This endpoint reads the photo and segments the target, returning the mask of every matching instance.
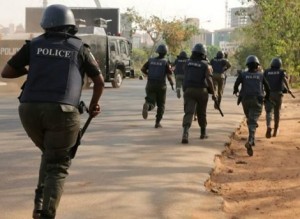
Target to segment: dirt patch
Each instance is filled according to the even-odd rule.
[[[300,137],[299,133],[300,127],[300,91],[294,92],[296,98],[292,99],[290,95],[285,95],[283,102],[284,102],[281,113],[280,127],[280,131],[278,136],[269,139],[265,138],[266,127],[265,120],[265,112],[261,115],[256,135],[256,145],[253,149],[254,153],[253,157],[249,157],[244,146],[247,140],[248,132],[245,122],[243,122],[233,135],[231,142],[226,145],[226,150],[220,155],[216,156],[215,160],[216,166],[209,179],[206,183],[207,189],[223,197],[224,201],[223,210],[227,213],[228,217],[233,219],[250,218],[260,219],[261,218],[300,218]]]

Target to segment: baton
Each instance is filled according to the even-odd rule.
[[[217,101],[218,100],[214,100],[214,102],[216,106],[222,117],[224,117],[224,115]]]
[[[292,92],[292,91],[289,90],[288,93],[294,98],[296,98]]]

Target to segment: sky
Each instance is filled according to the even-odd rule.
[[[143,17],[148,17],[152,15],[158,16],[167,20],[171,20],[174,18],[180,18],[191,17],[200,19],[200,27],[211,31],[225,27],[225,13],[226,9],[225,4],[225,0],[99,0],[102,8],[120,8],[120,13],[125,12],[127,8],[133,8]],[[23,24],[25,27],[25,7],[42,7],[45,0],[1,0],[0,13],[0,25],[6,27],[11,23],[16,25]],[[70,7],[96,7],[95,0],[47,0],[48,5],[55,4],[63,4]],[[228,9],[242,6],[242,0],[227,0],[228,4]]]

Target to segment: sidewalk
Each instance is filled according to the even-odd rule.
[[[223,205],[223,209],[229,218],[234,218],[238,219],[245,218],[253,218],[257,219],[264,218],[287,218],[291,219],[300,217],[300,170],[299,166],[300,162],[300,137],[299,133],[300,127],[300,116],[299,112],[300,100],[300,91],[294,91],[296,98],[294,99],[288,94],[284,95],[280,124],[280,131],[278,136],[269,139],[265,138],[266,127],[264,110],[261,116],[256,135],[257,139],[253,157],[249,157],[246,152],[244,145],[247,139],[248,131],[244,122],[233,136],[232,141],[222,155],[216,156],[216,167],[209,180],[206,184],[207,188],[213,192],[223,197],[224,201]]]

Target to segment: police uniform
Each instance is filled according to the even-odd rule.
[[[189,129],[191,126],[196,106],[198,123],[201,129],[200,134],[200,139],[207,138],[206,132],[206,128],[207,124],[206,114],[209,92],[213,94],[213,99],[216,100],[212,79],[212,71],[211,67],[208,62],[206,56],[206,47],[202,44],[199,43],[194,46],[192,50],[192,54],[189,60],[187,61],[185,69],[184,86],[184,115],[182,124],[183,128],[183,132],[182,139],[181,143],[186,144],[188,143]]]
[[[98,101],[102,93],[104,82],[98,65],[90,51],[88,46],[83,44],[82,40],[67,32],[53,31],[47,31],[47,28],[55,28],[56,26],[64,28],[71,28],[69,32],[74,31],[75,25],[75,19],[70,9],[62,5],[50,5],[45,11],[41,25],[47,32],[27,42],[8,62],[7,68],[15,69],[12,74],[16,77],[20,76],[18,72],[26,66],[29,66],[26,83],[23,86],[20,96],[19,115],[25,131],[42,153],[37,187],[35,194],[33,218],[37,219],[51,219],[55,218],[56,212],[63,190],[65,180],[68,174],[68,170],[71,164],[71,148],[75,145],[80,128],[80,116],[78,108],[82,89],[84,75],[90,76],[98,89],[94,89],[90,107],[90,116],[98,115],[100,108]],[[2,75],[9,74],[3,70]],[[56,17],[52,17],[55,13]]]
[[[280,111],[282,103],[283,92],[282,92],[286,75],[284,71],[285,70],[279,69],[272,68],[265,70],[264,75],[264,76],[268,82],[270,87],[270,101],[266,101],[265,104],[266,118],[266,122],[267,128],[266,137],[269,138],[271,137],[271,129],[272,131],[271,125],[273,110],[274,112],[274,131],[273,136],[275,137],[276,136],[279,125],[280,115]]]
[[[175,65],[174,73],[176,81],[176,87],[177,97],[179,98],[181,97],[181,93],[184,77],[184,68],[188,58],[185,52],[181,52],[179,56],[177,58],[174,63]]]
[[[255,134],[257,126],[257,122],[261,114],[263,105],[264,97],[264,90],[266,93],[266,100],[269,96],[269,87],[267,82],[262,73],[257,71],[253,72],[245,71],[238,76],[234,85],[234,93],[237,94],[239,89],[239,85],[242,85],[240,93],[240,96],[244,113],[247,119],[247,122],[249,134],[247,145],[246,146],[248,150],[248,144],[249,144],[251,152],[247,152],[251,157],[253,153],[251,147],[255,145]]]
[[[166,76],[173,87],[173,83],[171,79],[172,72],[171,67],[167,59],[163,58],[155,57],[157,58],[150,58],[143,66],[141,70],[148,78],[145,90],[146,92],[145,103],[143,107],[143,116],[145,120],[147,117],[147,113],[145,116],[145,113],[154,109],[157,104],[157,110],[155,126],[156,128],[161,127],[160,122],[163,117],[165,109],[166,95],[167,86],[166,85]]]
[[[211,78],[207,78],[206,72],[209,71],[209,66],[207,62],[203,60],[191,60],[191,59],[187,61],[186,68],[186,72],[184,80],[184,110],[185,114],[183,120],[182,127],[191,127],[192,122],[196,104],[197,106],[197,113],[198,123],[201,128],[205,129],[207,125],[206,113],[209,94],[208,91],[208,87],[207,80],[211,80]]]
[[[223,58],[223,52],[222,55],[217,55],[217,57],[213,58],[210,63],[213,69],[213,79],[214,87],[217,92],[218,97],[218,101],[219,105],[220,105],[223,93],[223,89],[224,91],[226,77],[225,72],[227,70],[231,67],[231,65],[227,59]]]

